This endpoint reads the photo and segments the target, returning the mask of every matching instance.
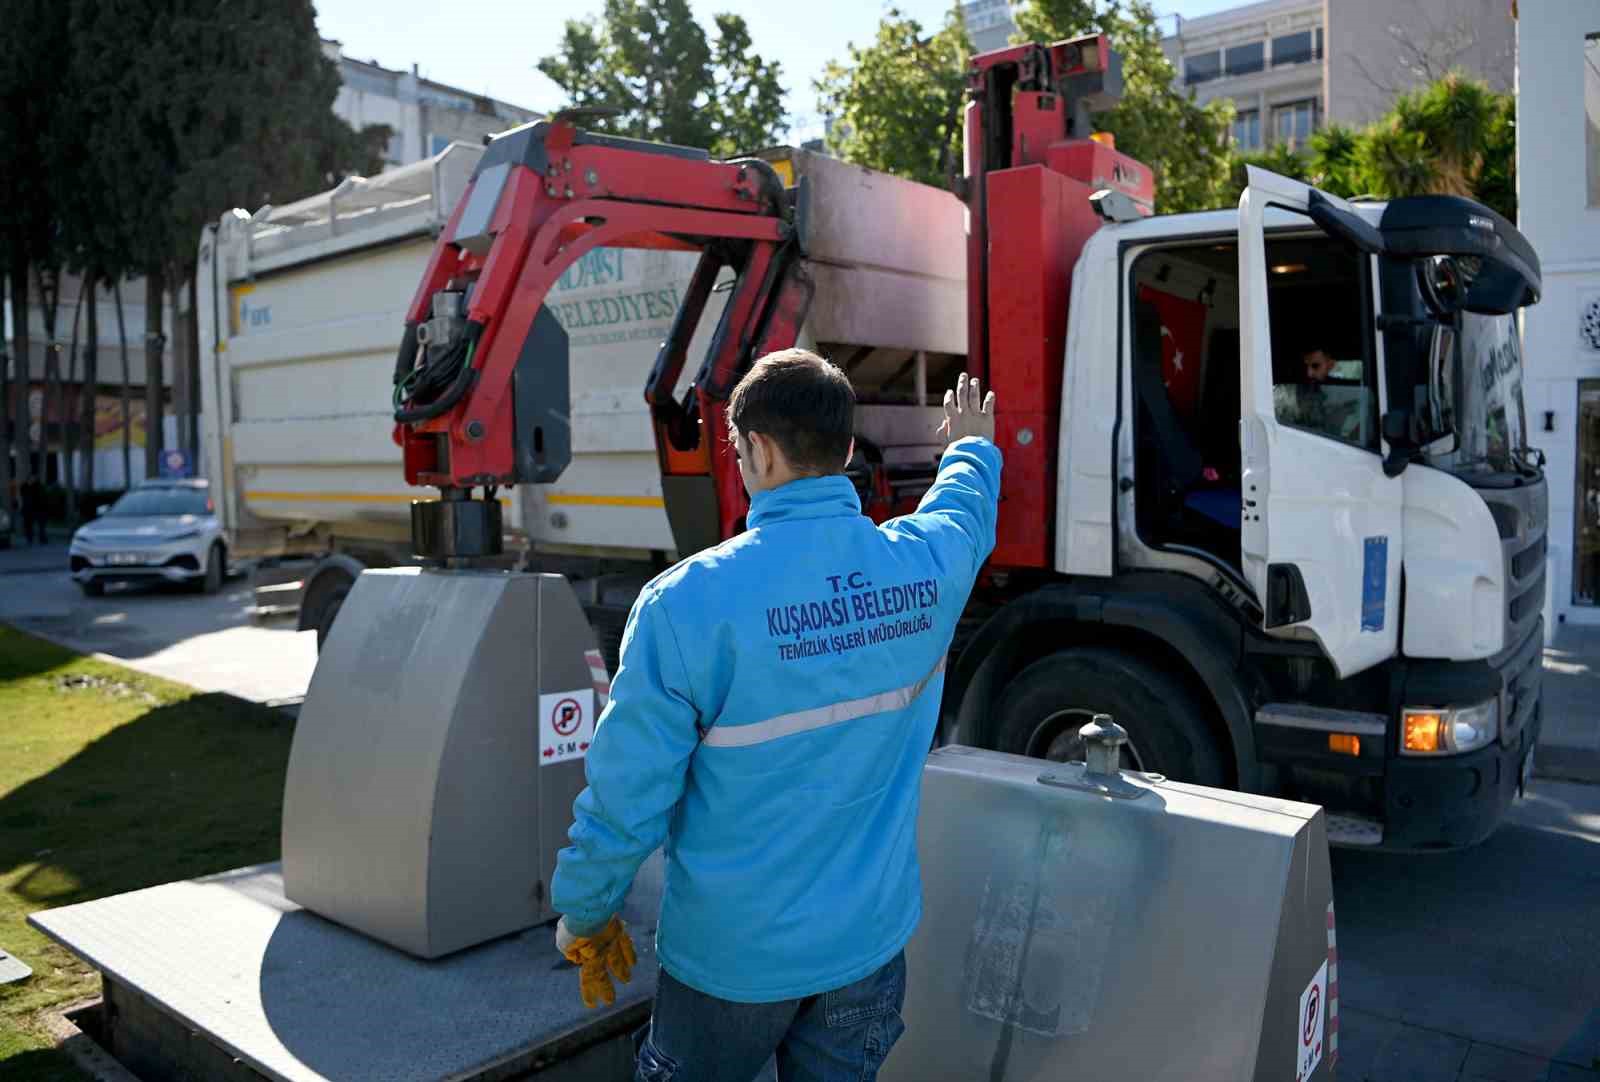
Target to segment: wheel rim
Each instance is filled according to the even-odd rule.
[[[1085,760],[1085,743],[1077,731],[1084,725],[1089,723],[1100,712],[1081,708],[1069,708],[1049,714],[1030,733],[1025,752],[1029,756],[1055,762],[1081,762]],[[1146,770],[1141,754],[1131,738],[1122,746],[1119,764],[1122,769],[1142,772]]]

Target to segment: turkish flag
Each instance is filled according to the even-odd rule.
[[[1192,414],[1199,404],[1202,350],[1207,308],[1204,303],[1142,285],[1139,292],[1139,298],[1152,304],[1159,314],[1161,325],[1163,380],[1173,407],[1181,413]]]

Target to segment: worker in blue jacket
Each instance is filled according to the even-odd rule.
[[[627,624],[609,704],[597,724],[568,846],[560,852],[552,887],[561,950],[580,967],[580,990],[587,1005],[614,1002],[610,975],[629,979],[634,949],[618,913],[642,860],[663,845],[667,872],[656,941],[661,970],[649,1033],[640,1047],[637,1078],[651,1082],[750,1081],[774,1054],[783,1081],[873,1077],[903,1029],[904,948],[922,912],[915,837],[922,769],[938,720],[946,653],[978,571],[994,546],[1002,458],[993,441],[993,392],[980,402],[979,382],[964,375],[945,397],[945,449],[935,481],[915,513],[877,525],[865,516],[845,467],[853,451],[854,392],[843,372],[814,354],[796,348],[766,356],[740,381],[729,403],[730,434],[751,501],[746,532],[678,563],[643,589]]]

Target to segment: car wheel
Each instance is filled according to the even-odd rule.
[[[220,590],[226,574],[226,552],[220,544],[214,543],[210,549],[208,554],[204,577],[202,581],[202,589],[205,594],[215,594]]]
[[[94,598],[103,597],[105,590],[105,585],[102,581],[92,579],[79,582],[80,589],[85,596]]]
[[[1177,780],[1215,786],[1227,783],[1222,752],[1199,707],[1181,681],[1123,651],[1095,647],[1064,650],[1031,663],[1008,684],[997,705],[992,746],[997,750],[1061,762],[1084,760],[1084,747],[1077,731],[1098,713],[1108,714],[1127,731],[1129,739],[1123,750],[1121,768],[1162,774]]]

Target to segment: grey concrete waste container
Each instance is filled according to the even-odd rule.
[[[402,568],[366,571],[356,582],[325,644],[297,723],[288,769],[282,825],[284,894],[307,909],[422,958],[437,957],[555,917],[547,902],[556,853],[566,842],[573,801],[584,785],[583,758],[595,724],[596,694],[586,654],[594,649],[593,633],[569,584],[561,576]]]
[[[1126,775],[1090,775],[1082,764],[1060,764],[952,746],[933,753],[925,771],[918,837],[925,913],[908,949],[907,1029],[881,1074],[884,1082],[984,1079],[988,1082],[1177,1082],[1322,1081],[1332,1076],[1336,1029],[1336,973],[1331,972],[1331,884],[1323,814],[1314,806]]]

